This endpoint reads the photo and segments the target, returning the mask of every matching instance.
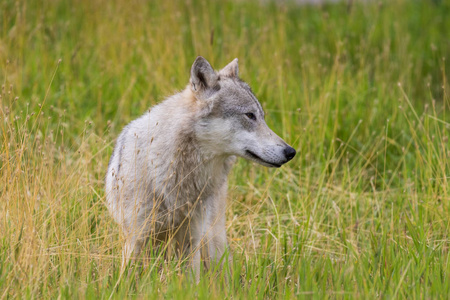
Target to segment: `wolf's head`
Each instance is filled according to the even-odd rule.
[[[288,145],[267,126],[264,119],[264,112],[259,102],[248,85],[238,77],[238,62],[236,58],[219,72],[215,72],[207,60],[199,56],[195,61],[191,69],[190,87],[200,107],[199,114],[195,123],[195,132],[202,148],[206,151],[215,155],[236,155],[251,160],[268,167],[279,167],[293,158],[296,153],[295,149]]]

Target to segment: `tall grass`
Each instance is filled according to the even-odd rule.
[[[446,1],[389,1],[347,2],[313,6],[261,1],[107,1],[5,1],[0,2],[0,81],[2,85],[0,107],[0,298],[120,298],[124,297],[211,298],[446,298],[450,293],[450,187],[450,118],[449,114],[450,6]],[[233,255],[233,275],[205,273],[197,287],[176,261],[162,261],[134,276],[120,276],[121,240],[119,229],[105,210],[103,180],[115,138],[126,123],[188,83],[190,66],[197,55],[205,56],[218,69],[238,56],[241,75],[252,87],[265,109],[267,123],[300,152],[294,160],[280,169],[266,169],[240,159],[229,181],[227,229]]]

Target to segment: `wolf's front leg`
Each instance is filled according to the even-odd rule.
[[[177,245],[178,250],[182,256],[189,260],[189,265],[193,274],[196,283],[198,284],[200,280],[201,262],[202,235],[203,228],[201,220],[195,218],[188,220],[187,224],[181,227],[175,237]]]
[[[133,263],[136,263],[136,260],[139,256],[141,252],[142,248],[144,244],[144,239],[139,239],[135,237],[126,237],[125,239],[125,243],[123,248],[122,255],[121,273],[123,273],[126,267],[131,260]]]
[[[225,211],[226,213],[227,184],[226,179],[210,203],[210,207],[207,220],[210,229],[207,233],[207,238],[208,242],[207,245],[209,260],[212,264],[216,264],[221,261],[220,265],[221,269],[227,257],[223,257],[228,248],[226,229],[226,220]],[[230,167],[236,158],[231,156],[228,167]],[[231,261],[231,254],[228,250],[228,260]]]
[[[208,229],[205,235],[204,248],[203,254],[205,263],[208,269],[212,269],[220,263],[220,269],[222,269],[225,261],[225,259],[231,260],[231,254],[228,255],[228,257],[223,257],[228,247],[226,232],[225,221],[225,212],[223,211],[209,217]]]
[[[185,255],[182,255],[189,259],[196,284],[200,281],[201,269],[202,261],[207,270],[214,267],[221,259],[226,250],[227,244],[225,226],[225,215],[212,214],[211,210],[208,210],[206,206],[200,209],[202,210],[194,218],[190,219],[187,225],[182,227],[177,233],[175,240],[178,246],[179,251]],[[223,265],[223,260],[220,264]]]
[[[227,185],[225,180],[222,185],[215,194],[205,201],[205,205],[202,207],[201,216],[203,230],[202,241],[202,256],[205,266],[209,269],[214,269],[219,264],[220,271],[223,267],[226,257],[223,257],[228,247],[226,231],[226,224],[225,220]],[[232,258],[228,255],[228,259]]]

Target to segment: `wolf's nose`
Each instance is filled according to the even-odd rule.
[[[284,154],[287,160],[288,161],[292,159],[296,154],[296,150],[293,148],[289,146],[284,149]]]

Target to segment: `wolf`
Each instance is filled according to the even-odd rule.
[[[248,84],[238,77],[238,59],[233,60],[217,73],[205,58],[198,56],[193,64],[190,73],[190,82],[184,90],[170,97],[152,108],[142,116],[128,124],[119,135],[109,164],[105,182],[106,201],[109,212],[122,229],[125,242],[122,255],[122,269],[137,258],[149,241],[154,248],[171,244],[180,258],[186,258],[192,267],[197,281],[199,280],[201,264],[208,268],[214,263],[218,263],[228,248],[226,235],[225,216],[228,173],[238,156],[268,167],[279,167],[294,158],[296,151],[270,129],[265,122],[263,109]]]

